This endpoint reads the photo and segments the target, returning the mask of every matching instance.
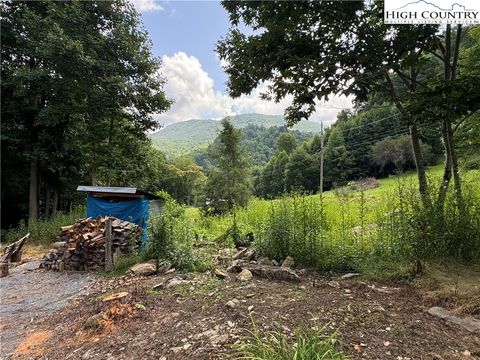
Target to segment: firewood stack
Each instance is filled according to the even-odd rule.
[[[106,235],[105,224],[107,219],[111,219],[112,229],[112,252],[114,259],[118,257],[130,254],[134,248],[140,241],[142,230],[139,226],[132,223],[111,217],[99,217],[95,219],[90,218],[77,220],[73,225],[62,227],[59,233],[58,240],[50,251],[44,256],[41,267],[46,269],[57,270],[105,270],[105,257]]]

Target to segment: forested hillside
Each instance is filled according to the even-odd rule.
[[[205,149],[216,138],[221,127],[220,121],[216,120],[189,120],[169,125],[150,136],[154,145],[161,149],[169,158],[190,153],[198,149]],[[285,122],[283,116],[279,115],[245,114],[230,117],[232,124],[237,128],[243,128],[252,125],[261,127],[284,126]],[[320,124],[309,121],[302,121],[293,127],[293,130],[297,130],[303,132],[320,132]]]
[[[290,134],[295,145],[301,144],[310,139],[316,134],[312,132],[304,132],[297,130],[291,130],[284,126],[274,126],[268,127],[253,125],[248,125],[240,130],[240,146],[246,152],[250,165],[257,167],[263,167],[279,149],[278,140],[283,134]],[[200,149],[191,153],[196,163],[206,170],[214,164],[212,153],[220,146],[220,140],[217,136],[213,142],[204,149]]]

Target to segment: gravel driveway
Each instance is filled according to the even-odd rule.
[[[30,261],[10,270],[10,275],[0,279],[0,318],[1,322],[0,329],[0,359],[8,358],[33,326],[39,320],[64,307],[70,299],[87,292],[90,284],[96,280],[95,275],[79,272],[59,272],[47,271],[38,269],[40,261]]]

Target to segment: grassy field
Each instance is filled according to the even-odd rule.
[[[189,222],[200,241],[210,242],[215,239],[220,239],[231,246],[232,238],[224,236],[235,223],[235,233],[242,237],[251,232],[256,236],[256,246],[260,254],[281,261],[286,255],[291,255],[300,263],[323,270],[357,270],[379,273],[403,271],[402,267],[409,267],[413,258],[441,257],[462,236],[472,243],[467,245],[478,249],[480,241],[479,237],[478,220],[473,219],[466,227],[472,230],[467,236],[456,231],[458,216],[455,212],[453,190],[450,194],[445,211],[450,214],[440,223],[432,214],[422,213],[418,194],[416,172],[380,179],[378,187],[361,191],[348,186],[340,189],[325,192],[322,201],[318,195],[305,195],[295,194],[276,200],[253,199],[245,209],[237,209],[235,216],[203,217],[198,209],[187,208],[185,221]],[[480,171],[471,171],[462,175],[467,201],[475,217],[477,213],[480,194]],[[428,176],[432,189],[432,198],[441,181],[442,165],[428,169]],[[454,229],[446,236],[436,236],[444,229]],[[424,226],[426,233],[422,233]]]

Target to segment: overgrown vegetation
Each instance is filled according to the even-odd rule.
[[[43,219],[33,222],[29,222],[21,221],[18,226],[10,229],[6,233],[4,239],[7,244],[18,240],[30,232],[29,243],[40,244],[50,244],[56,240],[61,227],[73,224],[78,219],[85,217],[85,208],[81,206],[77,206],[71,213],[58,213],[54,216],[48,219]]]
[[[409,176],[385,181],[388,185],[365,191],[357,191],[354,186],[341,188],[325,194],[323,200],[317,196],[305,196],[298,193],[272,201],[252,200],[247,208],[237,210],[235,218],[242,235],[253,232],[256,238],[255,244],[261,255],[280,261],[289,255],[302,265],[324,270],[356,270],[372,274],[383,273],[397,276],[401,272],[421,271],[420,265],[426,262],[446,258],[467,262],[472,262],[480,257],[480,185],[478,172],[466,173],[464,188],[464,213],[460,213],[453,191],[449,191],[444,211],[439,211],[435,205],[428,209],[422,208],[415,180]],[[229,215],[222,217],[207,217],[198,222],[196,227],[216,238],[233,224],[233,217]],[[431,184],[438,183],[438,174],[431,177]],[[432,184],[430,191],[435,195],[435,189]]]
[[[160,264],[166,261],[170,262],[178,269],[190,271],[204,271],[211,267],[211,260],[209,255],[204,249],[195,249],[194,244],[197,237],[194,231],[192,219],[187,214],[184,207],[180,206],[172,197],[165,196],[165,204],[162,212],[150,221],[148,242],[145,246],[144,251],[143,258],[148,259],[156,259]]]
[[[348,358],[336,349],[338,342],[335,333],[329,335],[325,335],[328,329],[328,324],[322,327],[317,326],[310,330],[306,331],[296,330],[292,339],[279,330],[268,331],[262,334],[252,318],[253,330],[248,331],[249,335],[247,339],[236,345],[240,353],[235,359],[255,360],[343,360]]]

